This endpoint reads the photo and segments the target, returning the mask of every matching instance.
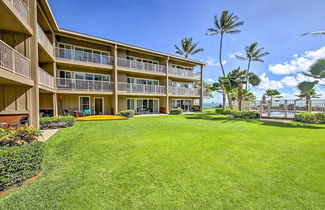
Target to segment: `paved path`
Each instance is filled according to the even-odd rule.
[[[269,118],[261,118],[261,120],[266,121],[282,122],[292,122],[295,120],[291,119],[283,119]]]
[[[58,131],[61,129],[52,129],[50,130],[43,130],[41,131],[43,135],[43,137],[41,137],[37,140],[43,142],[47,141],[52,135],[53,135]]]

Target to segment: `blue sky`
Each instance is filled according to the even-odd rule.
[[[204,79],[211,82],[221,75],[220,67],[217,63],[219,37],[205,36],[206,29],[212,27],[213,15],[220,15],[223,10],[229,10],[237,15],[245,24],[241,28],[241,33],[234,35],[227,35],[225,39],[223,57],[226,63],[225,68],[227,72],[238,66],[245,68],[247,64],[234,58],[233,54],[243,51],[244,47],[256,41],[271,54],[265,58],[265,63],[253,63],[251,70],[261,77],[262,81],[261,86],[251,89],[259,98],[267,88],[278,88],[286,98],[293,98],[297,91],[295,87],[298,82],[306,79],[300,72],[306,69],[315,59],[325,57],[325,36],[312,36],[300,37],[301,33],[319,30],[325,30],[325,5],[323,0],[202,0],[113,0],[98,0],[92,1],[88,0],[49,0],[53,12],[60,27],[142,47],[164,52],[174,54],[174,44],[178,44],[183,37],[193,37],[194,41],[200,42],[200,47],[205,48],[204,52],[190,57],[194,59],[205,61],[209,63],[204,72]],[[325,96],[325,89],[317,88],[317,91]],[[220,102],[220,95],[209,101]]]

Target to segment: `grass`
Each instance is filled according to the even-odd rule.
[[[299,209],[325,209],[325,125],[310,125],[252,120],[239,120],[211,114],[192,114],[194,115],[143,117],[119,121],[77,122],[74,127],[61,130],[46,143],[45,173],[37,180],[0,198],[0,208],[9,209],[60,209],[105,209],[109,208],[122,209],[202,209],[206,208],[227,209],[239,208],[248,209],[282,208]]]

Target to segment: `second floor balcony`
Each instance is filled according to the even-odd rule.
[[[200,73],[198,72],[193,71],[195,70],[189,70],[177,68],[170,66],[169,65],[168,72],[171,76],[172,75],[188,78],[196,79],[200,79]]]
[[[28,8],[26,4],[23,0],[8,0],[13,6],[23,19],[27,22],[28,22]]]
[[[118,85],[118,90],[122,92],[131,93],[136,93],[155,94],[165,94],[166,92],[166,88],[165,86],[157,85],[138,84],[134,83],[127,83],[119,82]]]
[[[41,68],[39,66],[39,84],[51,89],[54,89],[54,77]]]
[[[11,72],[22,76],[28,78],[30,78],[30,63],[29,59],[24,56],[14,49],[1,40],[0,41],[0,67],[4,68],[6,70]]]
[[[144,62],[143,61],[131,60],[124,58],[117,58],[117,65],[120,67],[122,67],[133,70],[137,70],[142,71],[156,73],[165,73],[166,71],[166,67],[162,65],[150,63]]]
[[[200,88],[193,88],[181,87],[169,86],[169,92],[171,95],[186,96],[200,96]]]
[[[52,56],[53,56],[53,46],[51,42],[48,38],[47,36],[39,24],[37,24],[38,36],[38,41],[48,53]]]
[[[56,78],[57,85],[57,89],[60,90],[82,91],[104,92],[112,92],[114,89],[114,83],[109,81],[86,80],[81,79]]]
[[[60,59],[88,63],[93,64],[108,65],[112,66],[113,64],[114,58],[110,56],[99,54],[94,53],[90,53],[83,51],[69,49],[57,47],[56,50],[56,57]]]

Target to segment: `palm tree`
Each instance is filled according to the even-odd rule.
[[[314,32],[310,32],[301,34],[301,36],[312,35],[325,35],[325,31],[316,31]]]
[[[299,90],[304,92],[309,91],[314,88],[315,85],[317,84],[323,86],[325,86],[325,85],[319,84],[320,81],[325,81],[325,59],[321,59],[317,61],[309,68],[308,73],[303,72],[303,74],[314,79],[316,81],[310,82],[306,81],[299,84],[298,87]]]
[[[248,90],[243,90],[243,100],[250,101],[255,101],[256,100],[256,96],[251,92]]]
[[[306,97],[313,98],[320,98],[318,97],[322,95],[316,93],[315,89],[309,89],[311,90],[304,91],[300,91],[300,94],[296,96],[298,96],[300,98],[308,98]]]
[[[212,92],[216,90],[214,89],[213,85],[207,83],[203,81],[203,97],[208,98],[214,98],[213,94]]]
[[[216,91],[220,93],[221,95],[222,93],[222,105],[223,109],[225,109],[226,99],[226,90],[224,86],[224,83],[221,78],[219,78],[217,83],[213,83],[212,88],[213,91]]]
[[[245,49],[245,56],[235,55],[237,59],[248,61],[247,73],[248,72],[249,74],[251,62],[254,61],[259,62],[263,62],[265,61],[261,58],[263,57],[270,54],[269,52],[264,52],[263,53],[264,49],[263,47],[258,49],[257,48],[258,43],[257,42],[253,42],[250,46],[246,46]],[[248,81],[249,77],[246,77],[246,91],[248,88]]]
[[[223,11],[220,20],[219,19],[217,15],[214,16],[214,28],[209,28],[207,33],[205,34],[208,35],[215,35],[220,34],[219,54],[219,60],[222,71],[224,77],[226,77],[226,76],[222,62],[222,54],[223,40],[224,34],[228,33],[229,34],[235,34],[240,32],[240,30],[236,29],[238,27],[244,24],[244,22],[238,22],[239,18],[233,13],[229,13],[229,11]]]
[[[201,52],[205,49],[201,48],[196,49],[196,48],[199,43],[200,42],[193,43],[193,42],[192,38],[186,38],[186,37],[181,40],[181,47],[179,47],[176,45],[174,45],[175,49],[176,49],[176,53],[181,55],[188,59],[189,55],[193,55],[197,53]]]
[[[271,102],[273,98],[273,97],[280,98],[281,96],[280,97],[281,94],[278,90],[274,89],[268,89],[267,91],[266,89],[266,94],[265,95],[270,97]]]
[[[240,110],[242,109],[243,93],[243,85],[248,81],[252,86],[256,86],[259,85],[260,81],[259,77],[253,73],[249,73],[246,71],[241,71],[239,66],[237,69],[235,69],[231,72],[229,74],[231,85],[232,87],[237,89],[238,108]]]

